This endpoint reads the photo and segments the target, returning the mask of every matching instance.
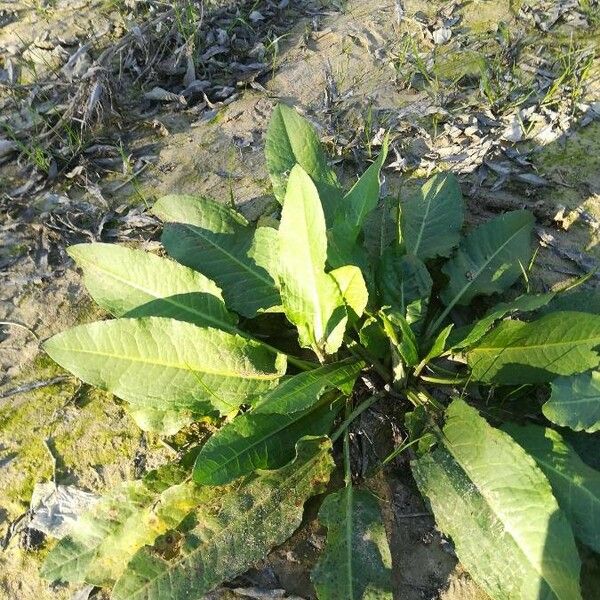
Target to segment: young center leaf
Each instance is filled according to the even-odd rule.
[[[152,472],[142,480],[125,482],[102,498],[86,513],[75,522],[72,533],[58,542],[48,555],[42,567],[42,576],[48,580],[78,583],[87,583],[100,586],[110,586],[120,577],[131,557],[142,547],[153,543],[158,536],[175,527],[203,500],[207,500],[210,490],[202,489],[190,482],[185,482],[188,473],[182,468],[170,466]]]
[[[349,394],[360,371],[365,365],[360,362],[346,362],[326,365],[291,377],[263,396],[251,411],[238,416],[215,433],[201,449],[194,466],[194,479],[199,483],[207,485],[221,485],[259,469],[273,469],[281,467],[293,458],[295,445],[300,438],[306,435],[324,435],[328,433],[339,410],[339,403],[333,402],[339,395],[318,401],[325,392],[336,388],[344,393]]]
[[[341,201],[335,215],[333,226],[328,232],[328,262],[334,269],[349,264],[365,267],[367,261],[364,247],[358,241],[367,218],[378,205],[380,192],[380,173],[387,156],[388,148],[388,139],[386,135],[379,157],[368,168]]]
[[[56,335],[45,342],[44,349],[59,364],[87,383],[108,391],[132,404],[147,408],[178,410],[187,409],[203,415],[226,414],[235,409],[250,396],[258,395],[276,386],[286,367],[286,357],[264,348],[260,343],[212,328],[202,328],[186,322],[158,317],[147,317],[140,319],[119,319],[82,325]]]
[[[265,150],[267,168],[272,182],[274,195],[280,203],[284,202],[289,175],[296,164],[300,165],[306,173],[310,176],[317,188],[328,219],[333,217],[334,212],[342,196],[341,190],[335,173],[329,166],[318,136],[313,126],[295,110],[284,104],[279,104],[273,111],[267,132]]]
[[[200,598],[223,582],[240,574],[265,557],[272,548],[286,540],[301,523],[304,503],[309,498],[324,491],[334,465],[331,455],[331,442],[325,438],[304,438],[298,442],[296,460],[279,470],[262,472],[241,486],[234,484],[225,488],[213,488],[221,491],[212,502],[202,503],[194,515],[191,528],[172,532],[165,538],[158,540],[152,548],[148,546],[138,551],[113,589],[112,598],[116,600],[186,600],[192,598]]]
[[[370,492],[349,486],[326,497],[319,511],[319,519],[327,528],[327,541],[321,556],[311,575],[319,600],[392,600],[391,571],[391,557],[377,499]]]
[[[549,481],[559,505],[569,520],[575,536],[595,551],[600,553],[600,473],[584,463],[557,431],[536,425],[521,426],[509,424],[502,428],[532,456]]]
[[[280,301],[274,280],[265,267],[269,261],[264,254],[268,249],[262,247],[259,261],[252,257],[255,231],[239,213],[220,203],[201,197],[180,195],[176,196],[171,195],[158,199],[151,211],[165,222],[161,240],[167,252],[180,263],[202,273],[217,283],[222,291],[228,307],[246,317],[253,317],[258,313],[279,305]]]
[[[450,280],[440,296],[447,308],[446,314],[455,305],[468,305],[475,296],[503,292],[516,281],[527,267],[532,254],[531,234],[534,221],[533,215],[524,209],[504,214],[488,221],[470,232],[462,241],[453,257],[448,260],[442,270]]]
[[[290,175],[279,227],[279,252],[280,258],[279,277],[280,291],[283,308],[288,320],[297,326],[301,346],[312,348],[322,362],[324,355],[336,352],[341,345],[347,320],[347,313],[342,295],[335,279],[325,272],[327,245],[325,221],[317,190],[311,179],[301,166],[295,165]]]
[[[236,317],[227,311],[220,289],[215,283],[200,273],[174,262],[140,250],[135,250],[114,244],[95,243],[73,245],[67,251],[83,271],[86,288],[96,303],[117,317],[124,316],[134,317],[153,316],[169,317],[194,323],[203,326],[209,326],[231,331],[236,322]]]
[[[560,377],[554,380],[551,385],[551,394],[549,399],[542,407],[543,413],[550,421],[560,426],[568,427],[576,431],[585,431],[589,433],[600,431],[600,370],[593,370],[570,377]]]
[[[453,540],[458,558],[478,584],[495,600],[530,600],[534,598],[545,598],[559,600],[581,600],[579,585],[580,563],[572,532],[566,517],[560,510],[547,479],[531,457],[507,434],[492,427],[472,408],[461,400],[455,400],[447,410],[447,421],[435,451],[412,462],[412,470],[420,490],[429,500],[439,528]]]
[[[508,384],[541,383],[551,381],[560,375],[566,376],[578,373],[597,367],[600,361],[599,355],[596,349],[600,344],[600,316],[576,312],[553,312],[535,321],[525,322],[514,320],[504,321],[486,335],[465,354],[471,370],[473,380],[489,383]]]
[[[401,238],[407,253],[415,255],[424,261],[439,256],[448,256],[453,248],[458,244],[464,217],[464,204],[459,184],[455,176],[450,173],[439,173],[430,178],[420,189],[417,194],[402,204],[400,222]]]

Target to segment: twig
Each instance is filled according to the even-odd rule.
[[[58,376],[51,379],[31,382],[16,387],[8,390],[0,395],[0,400],[8,398],[14,395],[31,391],[37,389],[62,383],[70,379],[68,376]]]

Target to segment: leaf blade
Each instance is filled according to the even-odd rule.
[[[133,317],[152,316],[168,317],[187,321],[200,325],[211,326],[230,331],[237,320],[227,310],[223,301],[221,291],[215,283],[200,273],[171,261],[140,250],[135,250],[114,244],[93,243],[71,246],[67,251],[84,273],[84,282],[89,293],[99,305],[115,316],[129,316]]]
[[[594,368],[598,365],[598,353],[593,349],[600,344],[600,316],[576,312],[552,312],[535,321],[525,323],[520,321],[504,321],[491,331],[466,353],[467,361],[471,368],[472,378],[476,381],[504,384],[539,383],[550,381],[561,375],[570,375]]]
[[[489,426],[476,411],[461,400],[456,400],[450,405],[441,445],[433,452],[411,463],[419,488],[430,500],[439,527],[453,538],[459,558],[477,581],[494,600],[527,600],[538,597],[571,600],[581,599],[579,584],[580,561],[569,525],[554,499],[549,483],[530,457],[506,434]]]
[[[585,431],[589,433],[600,431],[600,371],[596,370],[569,377],[560,377],[551,382],[551,395],[548,401],[542,407],[543,414],[552,422],[558,425],[568,427],[576,431]]]
[[[318,136],[313,126],[293,109],[284,104],[279,104],[273,111],[267,132],[265,151],[267,168],[272,182],[275,196],[280,203],[284,202],[289,175],[295,165],[299,164],[314,182],[324,203],[325,214],[332,215],[335,207],[341,198],[341,193],[336,175],[328,165]]]
[[[559,505],[568,517],[576,537],[595,551],[600,552],[600,473],[585,464],[559,433],[551,429],[531,424],[524,426],[509,424],[502,428],[533,457],[550,482]]]
[[[203,197],[170,195],[161,198],[153,205],[152,212],[165,222],[161,240],[166,250],[176,261],[205,275],[218,284],[229,307],[246,317],[254,317],[257,313],[279,305],[280,301],[274,280],[264,267],[260,265],[250,256],[254,243],[254,230],[242,216],[228,207]]]
[[[310,576],[320,600],[356,600],[367,599],[392,600],[391,573],[391,556],[382,522],[378,503],[372,493],[349,486],[327,496],[319,511],[319,519],[328,529],[325,549]]]
[[[450,308],[457,304],[466,305],[476,296],[502,292],[515,282],[522,272],[521,265],[527,265],[532,255],[531,236],[534,220],[532,214],[527,211],[521,210],[506,213],[479,226],[466,236],[461,243],[456,253],[441,269],[449,277],[449,282],[440,295],[443,302]]]
[[[337,388],[348,395],[364,363],[354,362],[328,365],[293,376],[265,395],[256,403],[251,411],[237,417],[225,425],[208,440],[199,453],[194,468],[194,477],[197,482],[206,485],[220,485],[259,469],[279,468],[292,459],[296,442],[304,435],[326,435],[339,409],[327,399],[323,402],[318,401],[326,391]]]
[[[242,573],[267,554],[270,549],[286,540],[301,523],[304,501],[324,489],[334,465],[331,456],[331,443],[321,438],[305,438],[298,443],[297,456],[293,463],[277,471],[266,472],[250,480],[241,490],[226,488],[216,503],[201,505],[196,514],[194,527],[189,531],[182,532],[179,536],[183,541],[178,548],[179,552],[170,558],[156,546],[138,551],[113,589],[113,599],[118,600],[178,600],[191,597],[199,597],[213,589],[223,581]]]
[[[441,173],[433,176],[424,184],[417,195],[402,204],[400,223],[402,240],[408,252],[417,256],[422,260],[426,260],[440,256],[448,256],[450,252],[459,242],[460,232],[464,218],[464,204],[458,181],[452,173]]]
[[[120,319],[82,325],[56,335],[45,342],[44,349],[54,360],[86,382],[111,392],[134,405],[158,409],[191,409],[197,414],[226,414],[244,402],[247,396],[263,393],[275,385],[285,370],[285,357],[263,347],[257,342],[212,328],[201,328],[187,322],[159,317],[148,317],[141,319]]]
[[[319,200],[318,192],[309,176],[300,165],[295,165],[290,175],[279,230],[280,271],[279,276],[281,298],[286,317],[298,328],[301,346],[312,348],[322,362],[324,354],[336,352],[341,344],[347,318],[344,302],[336,281],[324,271],[327,252],[327,242],[324,216]]]

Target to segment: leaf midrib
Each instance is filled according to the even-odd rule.
[[[476,353],[480,351],[483,353],[497,352],[499,350],[507,351],[518,350],[536,350],[551,347],[559,347],[566,346],[570,347],[582,345],[600,344],[600,335],[599,335],[588,338],[580,338],[573,340],[544,343],[538,343],[531,345],[482,346],[478,346],[471,351],[471,353]]]
[[[202,235],[198,230],[202,230],[202,227],[187,223],[178,223],[174,222],[171,224],[178,224],[182,226],[193,234],[209,244],[215,249],[219,251],[226,256],[233,262],[257,279],[268,285],[269,287],[273,287],[273,282],[263,276],[260,272],[238,258],[233,254],[212,240],[211,240],[209,236]]]
[[[179,370],[191,373],[203,373],[209,375],[256,380],[262,380],[266,381],[281,378],[280,374],[275,372],[271,375],[252,374],[235,372],[210,370],[206,368],[198,369],[185,368],[184,366],[167,362],[150,360],[142,357],[135,357],[94,350],[89,350],[78,348],[69,348],[65,346],[60,346],[61,351],[69,353],[78,353],[111,358],[121,360],[146,364]]]

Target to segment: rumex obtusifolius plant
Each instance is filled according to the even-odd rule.
[[[326,545],[311,575],[319,599],[392,598],[391,557],[377,499],[351,471],[348,428],[359,415],[381,399],[391,398],[405,407],[405,442],[381,462],[386,466],[401,451],[410,452],[413,477],[432,510],[439,528],[453,540],[458,557],[479,585],[494,599],[581,599],[578,545],[600,553],[600,474],[582,460],[570,442],[572,436],[587,436],[600,429],[600,296],[573,289],[538,294],[518,293],[532,260],[532,214],[523,210],[504,213],[463,234],[464,206],[459,186],[452,174],[436,174],[408,199],[380,198],[380,175],[389,145],[347,192],[330,168],[313,127],[289,107],[280,104],[273,113],[266,140],[267,165],[280,208],[280,219],[264,219],[254,226],[232,208],[199,196],[166,196],[151,209],[164,223],[162,245],[171,259],[107,243],[76,245],[69,252],[82,270],[89,294],[115,319],[77,326],[46,341],[45,352],[78,377],[123,399],[140,428],[169,435],[206,418],[221,425],[193,454],[108,492],[51,551],[42,569],[46,579],[86,583],[111,588],[115,600],[172,600],[198,598],[257,563],[299,527],[306,499],[327,492],[318,517],[327,530]],[[330,482],[336,445],[340,444],[345,484],[336,490]]]

